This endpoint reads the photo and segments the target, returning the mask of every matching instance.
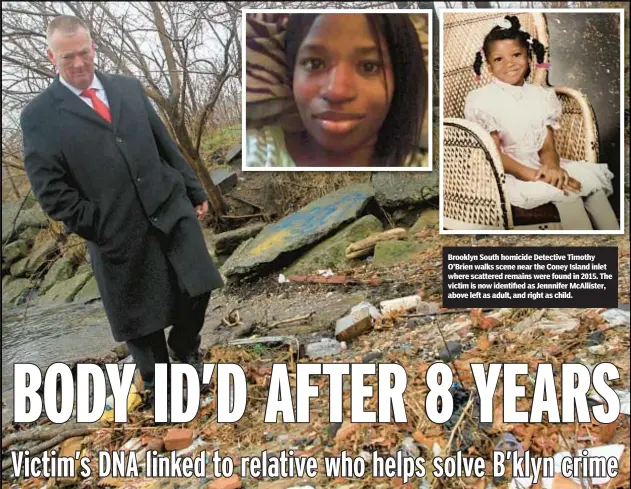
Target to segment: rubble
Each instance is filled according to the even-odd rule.
[[[163,440],[165,450],[169,451],[182,450],[190,446],[193,441],[194,434],[193,430],[189,429],[170,429],[167,433]]]
[[[383,314],[386,314],[394,312],[408,311],[419,307],[423,301],[419,295],[409,296],[400,298],[383,301],[380,303],[380,307]]]
[[[338,341],[329,338],[325,338],[318,342],[308,344],[305,349],[305,355],[310,358],[315,359],[332,356],[336,355],[342,351],[342,345]]]
[[[370,308],[364,307],[338,320],[335,327],[335,336],[338,341],[348,341],[369,331],[372,327],[372,318]]]
[[[439,172],[435,170],[431,172],[375,172],[371,178],[371,182],[375,190],[375,196],[380,205],[387,208],[398,207],[405,205],[419,205],[430,206],[439,194]]]
[[[356,257],[348,255],[345,251],[353,241],[360,240],[366,236],[383,229],[381,222],[374,216],[369,214],[358,219],[345,227],[329,238],[326,239],[312,248],[290,265],[285,271],[285,275],[299,275],[305,273],[311,273],[318,269],[327,268],[331,268],[339,269],[351,263],[351,259]]]
[[[257,323],[250,338],[242,338],[217,345],[205,357],[213,362],[234,362],[242,366],[248,381],[248,402],[245,416],[236,424],[216,423],[216,395],[203,400],[196,419],[180,426],[154,426],[146,403],[132,406],[128,424],[103,423],[84,434],[84,450],[91,456],[100,450],[136,449],[140,458],[152,447],[159,451],[170,449],[159,446],[170,429],[186,429],[196,434],[177,453],[195,455],[204,450],[231,456],[238,467],[239,456],[259,456],[265,450],[271,453],[292,449],[300,456],[315,456],[321,468],[323,456],[338,455],[341,451],[370,460],[371,453],[393,454],[400,450],[412,456],[443,456],[464,450],[463,456],[483,456],[488,462],[498,440],[512,438],[535,456],[549,456],[569,450],[599,445],[623,445],[620,474],[608,487],[629,487],[629,455],[628,392],[629,386],[628,331],[623,325],[613,327],[606,319],[612,314],[603,309],[548,309],[454,310],[440,309],[440,294],[431,290],[438,264],[430,252],[419,267],[430,277],[408,274],[403,281],[397,269],[381,275],[372,269],[333,270],[334,276],[313,275],[322,282],[300,281],[278,284],[273,276],[271,300],[284,293],[305,307],[266,318],[265,328]],[[612,384],[621,400],[621,416],[615,426],[593,423],[503,423],[501,393],[496,391],[494,421],[485,425],[476,422],[478,408],[470,368],[471,363],[527,363],[533,368],[542,363],[552,363],[557,371],[563,363],[576,362],[595,365],[606,359],[616,364],[622,377]],[[319,387],[320,396],[310,400],[310,423],[289,425],[262,422],[273,363],[287,364],[292,395],[296,387],[295,368],[298,362],[316,362],[322,358],[325,362],[399,364],[407,370],[408,380],[405,396],[408,423],[350,423],[350,383],[344,382],[342,403],[344,422],[331,424],[328,415],[329,387],[315,378],[311,382]],[[335,488],[392,487],[396,483],[404,487],[482,488],[492,483],[492,476],[483,481],[464,478],[438,481],[414,479],[406,486],[400,480],[327,478],[320,473],[313,481],[287,480],[258,480],[241,476],[230,482],[251,489],[303,487]],[[442,350],[448,350],[453,373],[454,417],[441,426],[428,420],[425,407],[427,388],[425,374]],[[344,301],[319,331],[299,339],[289,333],[296,320],[322,308],[320,302],[331,292]],[[372,327],[346,343],[332,339],[336,320],[362,310]],[[141,478],[125,480],[126,487],[173,489],[176,482],[158,479],[151,481]],[[518,401],[519,410],[527,412],[535,383],[532,375],[522,378],[528,396]],[[81,483],[86,487],[119,487],[114,479],[94,477]],[[183,483],[180,487],[207,487],[230,479],[206,479]],[[19,487],[31,489],[53,483],[41,477]],[[29,431],[31,427],[9,426],[3,435],[3,442],[20,430]],[[376,395],[365,398],[365,411],[375,411],[378,401]],[[8,449],[34,447],[33,442],[25,440],[10,442]],[[594,356],[589,348],[603,346],[605,357]],[[519,487],[509,478],[496,487]],[[555,375],[556,392],[561,392],[561,376]],[[277,336],[267,336],[270,327],[276,325]],[[231,309],[227,307],[218,317],[227,316]],[[387,309],[393,298],[398,307]],[[248,316],[241,313],[241,320],[247,324]],[[207,474],[213,474],[208,460]]]
[[[348,224],[359,216],[374,195],[374,191],[370,185],[362,184],[357,184],[339,190],[312,202],[307,206],[275,223],[265,227],[256,237],[244,242],[230,257],[221,268],[226,277],[246,275],[255,272],[262,267],[269,266],[288,253],[296,251],[313,244],[332,233],[341,226]]]
[[[611,326],[625,326],[629,327],[630,323],[630,313],[628,310],[616,309],[609,309],[602,314],[602,316],[607,322]]]

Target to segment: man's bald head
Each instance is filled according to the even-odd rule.
[[[62,35],[67,36],[71,36],[79,30],[84,30],[87,34],[88,37],[90,37],[89,29],[86,23],[77,17],[69,15],[61,15],[54,18],[48,25],[46,35],[48,47],[51,48],[51,41],[55,33],[57,32]]]
[[[48,46],[47,53],[49,59],[55,66],[61,77],[72,86],[84,90],[90,86],[94,77],[94,59],[95,55],[94,46],[88,27],[80,18],[64,15],[54,18],[47,27],[47,42]]]

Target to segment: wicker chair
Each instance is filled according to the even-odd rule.
[[[443,161],[442,165],[443,193],[442,198],[443,230],[460,230],[562,229],[557,209],[552,203],[528,211],[511,205],[506,194],[504,170],[496,147],[490,135],[479,124],[463,119],[466,95],[472,90],[491,82],[491,77],[485,62],[479,82],[475,78],[472,67],[475,54],[482,45],[485,36],[507,13],[486,11],[482,13],[445,13],[443,19]],[[553,87],[563,106],[561,130],[555,132],[555,141],[560,157],[597,163],[598,159],[598,132],[593,110],[584,95],[570,88]],[[541,13],[518,13],[522,27],[547,47],[549,39],[545,15]],[[534,84],[548,86],[548,69],[537,67],[533,59],[529,81]]]

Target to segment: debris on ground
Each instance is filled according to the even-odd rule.
[[[373,253],[376,244],[381,241],[388,240],[393,240],[404,238],[407,234],[407,230],[403,228],[397,228],[374,234],[362,240],[356,242],[349,245],[345,251],[346,258],[350,259],[362,257]]]
[[[614,450],[621,463],[618,476],[599,487],[628,488],[630,483],[629,436],[629,329],[610,326],[608,319],[614,314],[604,309],[500,309],[491,311],[473,310],[447,314],[448,310],[439,310],[420,325],[415,317],[392,313],[387,327],[373,328],[343,345],[333,338],[305,342],[305,352],[301,352],[299,339],[289,336],[248,337],[215,347],[205,355],[213,362],[237,363],[243,367],[248,383],[248,401],[245,414],[237,424],[216,423],[216,395],[203,402],[194,421],[177,425],[154,426],[148,405],[134,406],[127,424],[90,425],[85,431],[61,438],[59,427],[9,425],[3,434],[3,447],[6,458],[12,450],[33,449],[45,439],[47,450],[71,446],[94,458],[97,451],[135,450],[144,465],[147,452],[199,455],[203,449],[210,455],[215,451],[234,460],[235,476],[214,479],[212,457],[207,455],[207,479],[180,483],[179,487],[240,487],[253,489],[303,487],[359,489],[365,487],[490,487],[559,487],[559,478],[527,484],[527,480],[506,477],[492,485],[492,472],[487,471],[486,483],[470,478],[433,480],[431,458],[462,453],[463,457],[482,456],[490,464],[494,450],[528,450],[532,456],[550,456],[581,450]],[[528,363],[533,370],[539,363],[551,363],[556,372],[563,363],[576,362],[596,366],[603,358],[593,352],[593,346],[602,346],[620,372],[620,379],[610,382],[621,400],[621,413],[616,423],[564,423],[503,423],[501,388],[495,394],[493,423],[479,423],[479,402],[469,364]],[[311,399],[309,424],[264,423],[263,418],[273,363],[287,363],[292,393],[296,388],[296,363],[311,362],[323,357],[327,363],[397,363],[405,367],[408,377],[405,398],[407,423],[350,423],[350,383],[344,380],[342,404],[345,418],[341,424],[329,422],[329,386],[324,378],[314,377],[311,384],[319,387],[320,397]],[[314,480],[269,478],[257,479],[239,472],[241,457],[275,454],[291,449],[296,457],[314,456],[324,468],[323,458],[344,452],[367,459],[369,468],[373,454],[391,455],[401,451],[411,457],[425,457],[430,473],[424,480],[413,478],[406,484],[371,477],[369,469],[362,479],[326,477],[322,468]],[[429,421],[425,405],[428,389],[424,378],[429,366],[438,360],[448,361],[455,376],[450,390],[455,404],[452,417],[442,425]],[[125,479],[125,487],[174,488],[165,478],[145,479]],[[78,487],[121,487],[113,478],[93,476],[74,484]],[[533,374],[521,380],[527,395],[516,402],[519,411],[528,411],[534,387]],[[18,487],[49,487],[55,481],[39,478],[18,482]],[[365,411],[376,411],[378,400],[374,387],[374,396],[365,398]],[[371,301],[356,310],[364,311],[367,321],[377,321],[370,315]],[[555,375],[556,392],[561,393],[561,375]],[[605,401],[592,393],[589,401],[597,404]],[[375,376],[366,378],[367,385],[376,381]],[[581,485],[581,480],[561,482]]]

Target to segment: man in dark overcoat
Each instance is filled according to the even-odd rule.
[[[30,102],[21,114],[26,171],[34,193],[46,213],[86,240],[91,262],[114,339],[127,344],[147,387],[153,393],[155,364],[169,362],[168,346],[175,360],[200,365],[200,334],[211,292],[224,284],[207,250],[199,222],[208,212],[207,195],[151,104],[140,83],[136,78],[94,72],[94,45],[87,26],[77,17],[61,16],[51,20],[47,32],[48,56],[59,74],[50,86]],[[164,329],[173,324],[167,344]]]

